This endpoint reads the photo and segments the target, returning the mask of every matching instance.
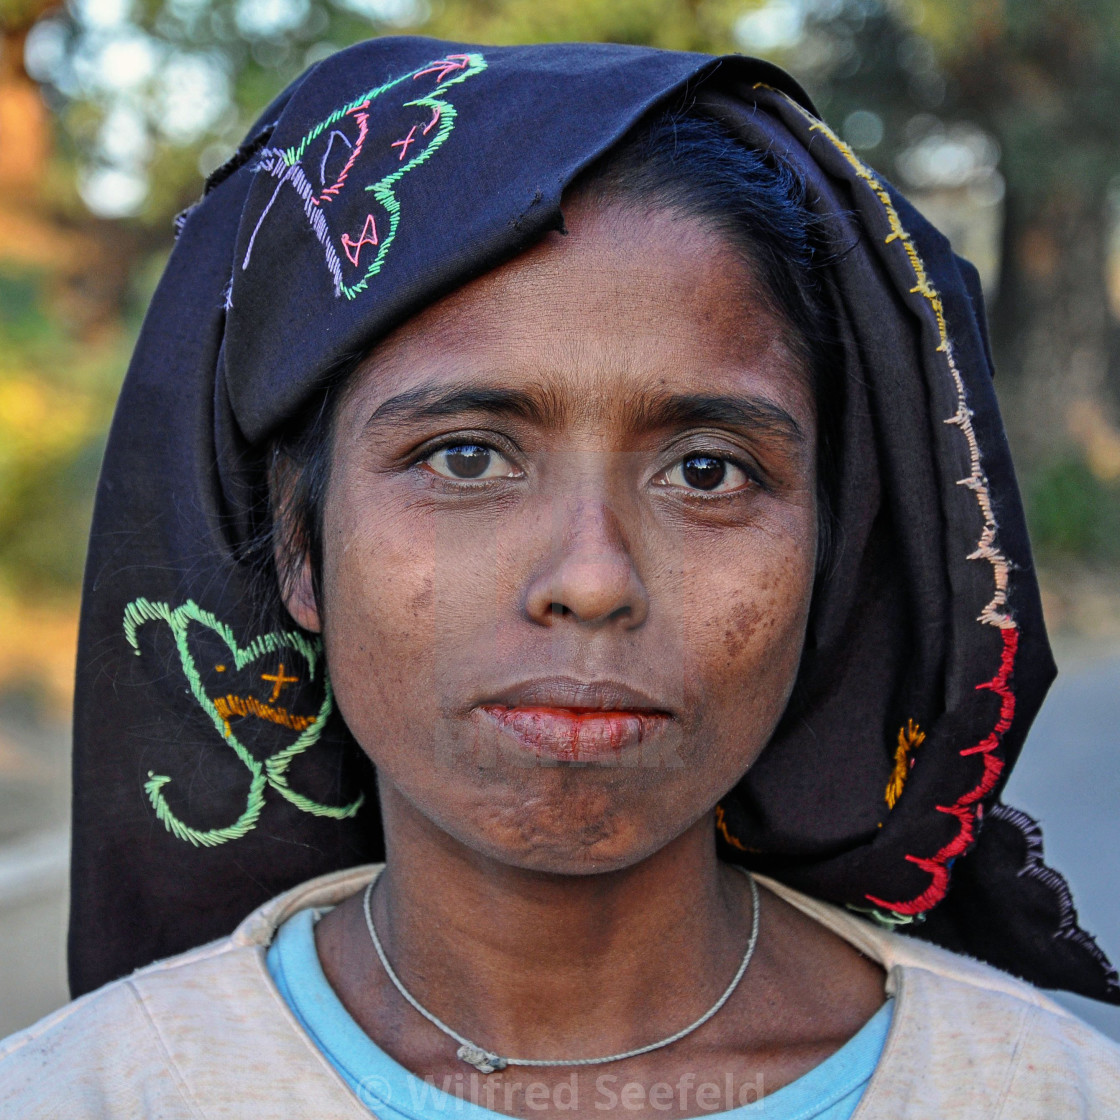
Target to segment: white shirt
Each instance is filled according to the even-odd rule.
[[[325,876],[301,885],[256,909],[231,936],[140,970],[74,1002],[0,1044],[0,1113],[20,1120],[158,1117],[173,1120],[369,1119],[370,1114],[295,1019],[270,976],[264,956],[278,926],[299,909],[335,905],[365,886],[375,869],[362,867]],[[887,971],[886,991],[895,1001],[893,1020],[880,1061],[852,1120],[1065,1120],[1120,1117],[1120,1048],[1030,986],[986,965],[874,926],[839,909],[762,878],[764,885],[859,949]]]

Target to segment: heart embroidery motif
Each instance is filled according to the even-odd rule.
[[[317,123],[293,148],[263,148],[252,170],[271,176],[278,181],[253,230],[240,269],[248,270],[258,235],[273,206],[286,188],[295,192],[311,232],[319,242],[337,296],[354,299],[380,271],[398,231],[401,209],[395,186],[408,173],[425,163],[444,143],[456,124],[456,108],[445,96],[448,89],[487,69],[481,54],[450,54],[364,93]],[[370,128],[371,103],[403,84],[410,98],[402,103],[403,118],[387,135],[374,135]],[[355,209],[354,196],[358,191],[366,201]],[[343,195],[346,203],[340,208],[333,205]],[[389,171],[377,175],[387,163]],[[424,83],[434,87],[424,93]],[[334,215],[340,209],[350,214]]]
[[[231,694],[212,698],[205,689],[199,669],[188,643],[188,630],[192,623],[214,633],[229,652],[233,671],[239,671],[270,655],[296,654],[305,661],[310,679],[315,681],[321,659],[321,644],[295,631],[276,631],[257,637],[247,646],[241,647],[228,626],[190,600],[175,608],[166,603],[137,598],[125,608],[123,623],[125,638],[139,657],[138,630],[147,623],[159,621],[169,626],[191,694],[219,734],[251,775],[245,808],[231,825],[203,830],[192,827],[176,815],[163,794],[171,776],[150,772],[144,788],[159,820],[173,835],[196,846],[211,847],[243,837],[255,827],[264,807],[266,788],[270,787],[303,812],[339,820],[354,816],[364,802],[364,794],[345,806],[327,806],[292,789],[286,773],[294,760],[317,742],[334,705],[329,678],[323,672],[324,697],[315,715],[298,715],[283,705],[283,690],[301,679],[287,671],[281,658],[274,672],[260,674],[261,680],[272,686],[268,698]],[[291,742],[263,760],[256,758],[234,731],[234,720],[253,718],[290,729],[298,734]],[[226,664],[215,668],[225,673]]]

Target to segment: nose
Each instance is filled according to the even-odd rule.
[[[586,501],[572,505],[561,514],[562,521],[550,535],[548,559],[532,578],[526,598],[526,610],[531,620],[550,627],[562,619],[593,627],[611,624],[631,629],[641,626],[648,614],[649,600],[647,591],[639,575],[623,528],[614,512],[603,501]]]

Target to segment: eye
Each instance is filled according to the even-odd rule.
[[[736,491],[750,486],[754,480],[739,466],[727,458],[705,454],[690,454],[682,459],[660,474],[655,480],[659,485],[678,487],[684,489],[711,493]]]
[[[446,446],[435,451],[422,461],[425,466],[440,477],[456,480],[483,481],[492,479],[519,477],[521,472],[495,449],[481,444],[465,442]]]

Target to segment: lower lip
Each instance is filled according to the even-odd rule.
[[[540,756],[561,761],[587,761],[616,755],[627,749],[638,745],[657,727],[666,722],[666,715],[652,712],[586,710],[548,707],[522,707],[510,708],[487,706],[481,709],[499,724],[500,728],[518,739],[525,748]]]

